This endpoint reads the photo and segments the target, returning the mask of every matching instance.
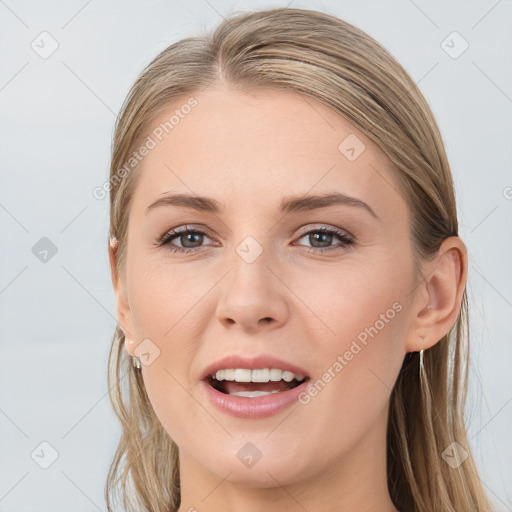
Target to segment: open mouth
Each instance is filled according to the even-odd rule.
[[[215,379],[210,375],[206,380],[207,383],[216,390],[227,395],[253,398],[251,397],[263,396],[275,393],[284,392],[294,388],[309,380],[309,376],[299,381],[295,378],[288,383],[284,380],[264,382],[265,383],[255,382],[241,382],[225,380],[220,381]]]

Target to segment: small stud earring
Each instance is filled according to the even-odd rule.
[[[115,236],[111,235],[110,236],[110,245],[111,247],[115,247],[117,243],[117,238]]]

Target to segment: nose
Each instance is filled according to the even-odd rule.
[[[231,261],[231,269],[220,283],[221,290],[216,312],[217,319],[228,329],[238,328],[245,332],[254,334],[259,331],[276,329],[283,325],[288,318],[289,310],[286,298],[286,287],[279,275],[279,266],[270,264],[264,250],[253,262],[247,262],[236,253]]]

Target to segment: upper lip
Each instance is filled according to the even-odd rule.
[[[254,369],[275,368],[291,372],[297,375],[308,377],[307,371],[296,365],[279,358],[269,355],[263,354],[250,358],[234,354],[220,359],[209,365],[203,370],[200,379],[205,380],[211,375],[215,375],[218,370],[239,368],[244,369]]]

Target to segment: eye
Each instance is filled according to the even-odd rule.
[[[190,253],[197,252],[197,250],[201,245],[201,241],[206,237],[208,238],[206,233],[200,230],[187,226],[177,228],[168,232],[159,240],[158,245],[161,246],[166,246],[171,252]],[[179,241],[181,245],[176,245],[170,242],[176,239]]]
[[[321,253],[329,251],[334,251],[342,247],[348,248],[355,243],[348,234],[336,228],[328,227],[323,227],[315,229],[303,233],[300,239],[307,237],[308,242],[312,244],[312,247],[308,247],[306,248],[308,252],[319,252]],[[334,238],[338,238],[341,242],[337,247],[330,246]]]

